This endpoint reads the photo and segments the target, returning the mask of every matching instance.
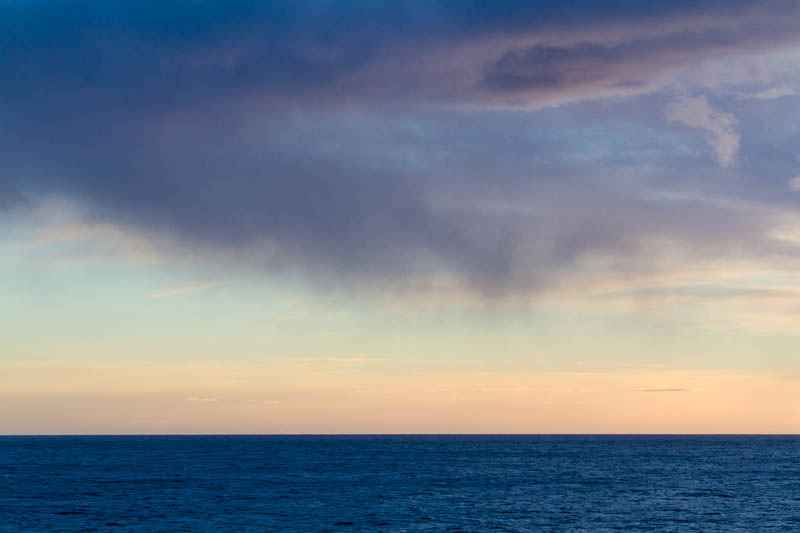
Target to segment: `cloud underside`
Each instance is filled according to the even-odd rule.
[[[336,9],[324,3],[275,2],[258,6],[225,3],[185,4],[126,3],[113,9],[104,3],[0,5],[0,139],[6,148],[0,185],[0,210],[57,196],[78,204],[90,222],[106,222],[172,245],[171,255],[222,257],[266,272],[298,270],[314,278],[361,283],[402,283],[421,277],[455,278],[482,290],[535,289],[565,270],[598,260],[617,268],[650,269],[657,261],[709,260],[735,254],[742,242],[777,259],[791,256],[791,246],[765,239],[775,216],[755,206],[660,197],[626,187],[619,175],[632,173],[643,161],[620,161],[614,147],[606,148],[608,166],[587,160],[590,147],[526,137],[526,128],[544,128],[546,119],[532,112],[527,119],[505,117],[509,109],[532,109],[599,98],[649,94],[672,83],[681,72],[704,61],[785,49],[797,45],[797,8],[794,2],[765,2],[755,9],[747,2],[678,3],[671,7],[610,3],[602,10],[591,1],[566,10],[557,3],[489,6],[481,2],[408,4],[352,2]],[[667,112],[669,121],[705,132],[721,167],[732,167],[741,145],[736,118],[701,96],[674,100]],[[653,179],[661,178],[668,164],[647,161]]]

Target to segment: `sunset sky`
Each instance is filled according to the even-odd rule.
[[[459,0],[113,1],[0,0],[0,433],[800,433],[800,1],[505,1]]]

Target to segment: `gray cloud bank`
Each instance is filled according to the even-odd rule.
[[[420,274],[447,273],[489,290],[515,284],[531,286],[590,250],[621,254],[654,237],[697,242],[729,218],[729,207],[684,206],[680,219],[663,203],[629,197],[627,192],[585,177],[586,170],[547,161],[547,146],[514,142],[523,136],[519,118],[504,120],[500,107],[529,107],[606,96],[646,93],[661,85],[672,70],[707,58],[786,47],[799,40],[797,2],[741,2],[605,3],[518,2],[351,2],[0,2],[0,138],[5,156],[0,164],[0,209],[52,195],[64,196],[82,205],[88,215],[151,235],[170,234],[185,248],[228,252],[264,268],[300,268],[318,276],[394,283]],[[717,245],[763,231],[760,219],[746,218],[713,238]],[[711,132],[721,163],[732,161],[731,136],[708,125],[694,124]]]

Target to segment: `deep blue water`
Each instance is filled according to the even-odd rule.
[[[800,437],[488,436],[97,436],[93,437],[0,437],[0,531],[639,531],[800,531]]]

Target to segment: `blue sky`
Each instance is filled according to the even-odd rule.
[[[607,431],[798,431],[797,342],[800,174],[800,5],[794,1],[728,2],[238,2],[28,2],[0,1],[0,280],[0,364],[6,365],[6,411],[0,412],[1,432],[347,431],[464,431],[605,431],[569,399],[576,386],[599,391]],[[508,396],[488,398],[481,383],[514,393],[514,404],[558,405],[551,418],[508,417],[496,425],[489,414],[508,407]],[[666,417],[660,426],[646,408],[624,415],[619,394],[673,388],[651,407]],[[432,414],[417,426],[406,390],[435,381],[424,397]],[[727,420],[715,408],[753,397],[751,418]],[[259,402],[227,405],[217,424],[207,411],[246,391]],[[486,415],[450,426],[454,412],[483,404]],[[213,381],[231,369],[260,379]],[[361,412],[358,404],[384,402],[392,408]],[[690,420],[679,416],[701,404],[710,407]],[[72,377],[56,388],[48,376],[62,372]],[[88,397],[108,407],[87,411]],[[551,389],[547,398],[519,391]],[[448,397],[449,382],[465,396]],[[348,403],[354,390],[368,398]],[[273,377],[259,371],[278,364]]]

